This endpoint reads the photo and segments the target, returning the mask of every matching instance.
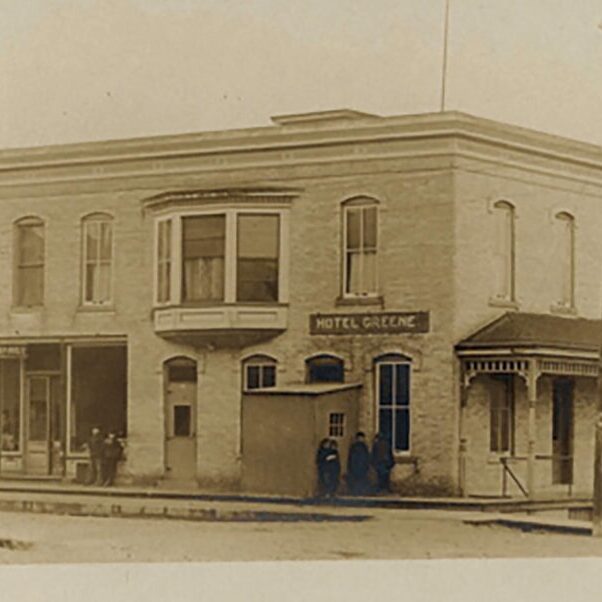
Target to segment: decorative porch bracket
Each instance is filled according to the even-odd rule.
[[[465,458],[467,441],[463,431],[464,427],[464,416],[468,395],[468,390],[473,379],[479,375],[486,374],[514,374],[522,378],[526,384],[528,404],[528,424],[527,487],[528,495],[532,499],[535,493],[536,425],[537,386],[540,377],[545,374],[563,376],[586,377],[597,378],[599,373],[599,363],[594,360],[578,360],[559,358],[538,358],[534,357],[514,358],[485,357],[473,358],[473,357],[462,359],[462,382],[460,397],[460,429],[461,489],[465,492]]]

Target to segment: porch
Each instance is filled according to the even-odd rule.
[[[599,369],[599,335],[600,325],[599,321],[533,314],[508,313],[455,346],[461,365],[459,479],[462,495],[537,498],[542,496],[565,497],[591,497],[593,485],[594,435],[597,410],[597,380]]]

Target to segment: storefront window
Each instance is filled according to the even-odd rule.
[[[75,452],[82,451],[93,427],[99,427],[102,433],[114,432],[122,438],[127,435],[127,350],[125,346],[102,347],[73,347],[71,354],[71,396],[70,419],[70,436],[71,450]]]
[[[2,432],[1,445],[2,452],[12,452],[19,451],[20,445],[20,391],[21,387],[20,364],[19,360],[0,360],[0,374],[1,392],[0,403],[2,411],[1,418],[1,428]]]

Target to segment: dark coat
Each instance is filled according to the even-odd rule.
[[[123,448],[120,442],[116,438],[112,441],[106,440],[103,445],[102,455],[104,460],[109,461],[117,462],[122,458]]]
[[[391,447],[389,441],[383,438],[379,438],[374,441],[372,448],[372,465],[377,469],[391,469],[394,465],[394,459]]]
[[[87,444],[89,452],[91,458],[98,458],[102,457],[103,453],[104,445],[104,437],[99,433],[97,434],[92,434],[89,439]]]
[[[348,474],[356,478],[363,478],[367,476],[370,466],[370,453],[366,444],[362,441],[355,441],[350,447],[348,455],[347,470]]]

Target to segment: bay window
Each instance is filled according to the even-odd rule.
[[[159,218],[156,225],[155,270],[155,303],[161,305],[207,305],[240,303],[259,304],[270,304],[284,302],[286,294],[283,289],[282,246],[283,212],[279,210],[228,209],[178,214]]]

